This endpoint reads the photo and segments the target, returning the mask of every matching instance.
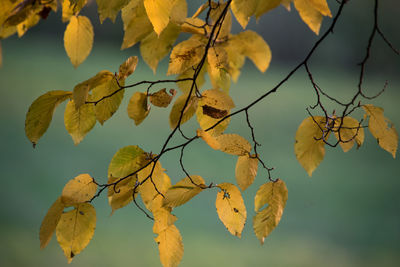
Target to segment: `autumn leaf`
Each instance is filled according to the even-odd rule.
[[[97,185],[92,177],[88,174],[81,174],[76,177],[68,182],[65,186],[62,192],[61,200],[65,206],[70,206],[76,204],[83,203],[89,201],[93,198],[96,193],[97,189]]]
[[[171,95],[166,92],[166,88],[164,88],[154,93],[149,96],[150,101],[154,106],[161,107],[168,107],[168,106],[171,102],[176,92],[173,88],[169,91],[173,94]]]
[[[64,209],[64,205],[61,200],[60,196],[52,205],[49,209],[43,220],[41,224],[39,235],[40,243],[40,248],[42,249],[46,247],[50,241],[61,217],[62,213]]]
[[[212,149],[216,150],[220,150],[221,146],[219,142],[217,141],[215,137],[210,134],[210,133],[205,131],[201,129],[198,129],[197,132],[197,136],[201,137]]]
[[[74,257],[80,253],[88,244],[94,235],[94,231],[96,226],[96,213],[94,208],[91,204],[87,203],[77,204],[74,210],[61,214],[61,218],[56,228],[56,234],[59,245],[61,246],[68,261],[70,263]]]
[[[181,114],[183,114],[180,124],[183,124],[189,120],[194,114],[196,110],[197,106],[198,100],[196,96],[191,96],[185,109],[183,109],[185,105],[188,95],[184,94],[177,98],[174,103],[171,110],[169,117],[169,122],[172,129],[176,127],[179,121]]]
[[[158,246],[160,257],[161,262],[164,267],[174,267],[178,266],[182,258],[183,254],[183,247],[182,238],[180,234],[178,229],[174,225],[170,225],[168,228],[158,234],[159,235],[155,238],[155,242],[159,245]]]
[[[115,153],[109,165],[108,170],[108,177],[117,177],[119,178],[124,177],[140,169],[145,164],[146,156],[145,152],[141,148],[137,146],[131,145],[132,146],[127,146],[120,149]]]
[[[110,18],[110,20],[114,23],[117,16],[118,12],[130,2],[130,0],[96,0],[97,4],[100,21],[102,24],[106,18]]]
[[[177,83],[178,86],[181,91],[185,94],[189,94],[190,91],[193,85],[193,89],[195,89],[193,82],[193,80],[188,80],[186,81],[181,81]],[[198,88],[200,88],[204,85],[205,81],[205,78],[206,68],[203,67],[200,71],[197,77],[196,84]],[[188,78],[192,79],[195,71],[194,69],[188,69],[177,77],[178,80],[186,79]]]
[[[363,108],[365,110],[366,114],[369,118],[368,128],[372,135],[376,138],[378,143],[380,147],[392,154],[393,158],[395,158],[397,150],[398,144],[398,134],[391,121],[383,115],[384,110],[382,108],[371,105],[364,105]]]
[[[72,93],[68,91],[50,91],[41,96],[34,101],[31,105],[26,115],[25,126],[25,131],[26,135],[31,142],[35,146],[40,138],[46,131],[50,124],[55,108],[61,103],[72,96]]]
[[[207,57],[208,63],[207,68],[212,85],[216,89],[220,88],[224,91],[228,93],[230,86],[230,79],[229,75],[227,71],[228,67],[228,56],[226,52],[223,48],[219,46],[215,46],[215,47],[209,50]]]
[[[242,190],[243,191],[247,189],[253,182],[257,174],[258,166],[258,159],[253,156],[245,155],[243,156],[239,156],[237,162],[236,166],[235,171],[236,180],[238,185]]]
[[[134,72],[138,63],[138,57],[136,56],[130,56],[125,62],[120,65],[119,70],[118,76],[118,80],[124,80]]]
[[[311,30],[313,30],[318,36],[322,21],[323,16],[327,16],[331,17],[332,16],[328,6],[326,0],[294,0],[294,5],[303,21],[308,25]]]
[[[216,207],[218,215],[220,219],[231,234],[240,237],[246,221],[247,214],[243,199],[240,192],[238,188],[232,184],[228,183],[222,183],[217,186],[222,190],[217,193],[216,203]]]
[[[269,0],[267,1],[259,0],[258,3],[257,7],[255,9],[255,15],[258,20],[259,18],[259,17],[271,10],[279,6],[283,1],[281,0]]]
[[[76,106],[73,100],[70,100],[67,104],[64,115],[64,123],[66,128],[68,132],[71,136],[73,140],[75,145],[79,144],[83,139],[88,132],[95,126],[96,120],[95,108],[93,104],[87,104],[83,105],[78,109],[76,109]]]
[[[231,6],[232,11],[237,20],[242,27],[244,29],[245,29],[249,21],[251,16],[255,13],[257,6],[258,3],[263,2],[267,3],[272,1],[268,1],[248,0],[233,0]]]
[[[74,1],[68,0],[63,0],[62,3],[62,22],[68,22],[72,16],[74,16],[78,15],[81,9],[86,5],[87,1],[88,0],[78,0]]]
[[[117,184],[115,186],[110,186],[108,190],[108,201],[110,206],[112,210],[111,215],[115,212],[115,210],[122,208],[129,204],[131,202],[132,202],[134,196],[133,191],[137,181],[136,176],[131,176],[121,181]],[[108,180],[109,184],[117,182],[119,179],[118,177],[114,177],[110,176]]]
[[[171,207],[176,207],[182,205],[187,202],[202,191],[202,187],[205,187],[204,179],[200,176],[196,175],[191,175],[190,177],[186,177],[173,186],[169,188],[165,195],[164,202],[164,206]]]
[[[255,198],[255,211],[258,213],[254,216],[253,223],[253,228],[256,235],[259,240],[263,245],[265,239],[275,228],[279,223],[281,219],[286,203],[288,196],[287,189],[285,183],[279,179],[275,182],[269,182],[261,186],[257,192]],[[260,211],[259,211],[266,203],[268,206]]]
[[[160,35],[162,31],[166,28],[169,22],[171,11],[174,5],[175,0],[144,0],[144,4],[148,17],[152,24],[155,32],[159,35]]]
[[[154,211],[153,212],[154,220],[153,231],[155,234],[159,234],[170,227],[172,225],[173,225],[177,218],[175,215],[171,214],[171,208],[161,207],[160,207]]]
[[[324,137],[321,129],[326,130],[325,125],[325,117],[319,116],[315,116],[313,117],[309,117],[303,120],[298,129],[296,133],[295,142],[294,146],[296,157],[299,162],[307,172],[311,178],[313,172],[323,159],[325,154],[325,144],[321,137],[327,140],[330,134],[324,131]]]
[[[79,66],[87,57],[90,53],[92,49],[94,36],[93,27],[90,21],[87,17],[83,16],[72,16],[64,34],[64,44],[66,52],[72,63],[75,68]]]
[[[139,125],[148,115],[150,111],[150,108],[147,101],[147,94],[145,93],[139,92],[135,92],[132,96],[130,100],[127,108],[127,112],[129,117],[134,120],[135,124],[135,125]]]
[[[230,10],[228,10],[223,18],[221,26],[217,26],[218,30],[217,32],[218,34],[218,38],[216,39],[222,40],[226,38],[230,34],[232,25],[232,18]],[[217,3],[213,1],[211,1],[211,7],[212,7],[209,13],[212,23],[214,27],[217,22],[217,21],[221,16],[223,12],[226,7],[227,3]]]
[[[237,134],[223,134],[215,137],[216,141],[220,144],[220,146],[219,150],[228,154],[240,156],[243,156],[249,154],[251,150],[251,146],[249,142],[244,138]]]
[[[337,118],[335,121],[335,128],[334,134],[336,138],[340,142],[339,144],[344,152],[348,152],[352,148],[355,142],[357,144],[357,148],[363,144],[364,140],[364,130],[360,124],[356,119],[347,116],[343,118]],[[339,131],[337,131],[341,123],[343,121],[342,125]],[[340,137],[339,135],[340,132]]]

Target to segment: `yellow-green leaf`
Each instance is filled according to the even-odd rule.
[[[258,213],[254,216],[253,223],[253,228],[256,235],[259,240],[263,245],[265,239],[275,228],[279,223],[281,219],[287,200],[288,196],[288,192],[285,183],[279,179],[275,182],[269,182],[261,186],[257,192],[255,198],[255,211]],[[260,211],[259,211],[266,203],[268,206]]]
[[[232,11],[237,20],[242,27],[244,29],[245,29],[249,21],[251,16],[255,13],[256,9],[257,6],[259,2],[272,2],[270,1],[249,0],[233,0],[231,6]]]
[[[231,37],[230,41],[232,45],[236,46],[237,52],[242,54],[250,59],[256,66],[261,72],[265,72],[270,64],[271,58],[271,51],[268,45],[262,37],[257,33],[251,30],[247,30]]]
[[[144,61],[148,64],[155,74],[159,62],[171,51],[172,47],[179,35],[180,31],[180,27],[174,23],[170,23],[163,31],[159,36],[154,32],[151,33],[142,40],[140,46],[140,51]]]
[[[246,221],[247,214],[243,199],[240,192],[238,188],[232,184],[228,183],[222,183],[217,186],[222,190],[217,194],[216,203],[216,207],[218,215],[220,219],[231,234],[240,237]]]
[[[81,64],[87,57],[90,53],[92,49],[94,36],[93,27],[90,21],[87,17],[83,16],[72,16],[64,34],[64,43],[65,49],[69,58],[71,62],[75,68]]]
[[[175,128],[178,125],[179,119],[182,113],[183,113],[182,118],[180,123],[181,125],[186,122],[193,116],[195,112],[197,107],[198,99],[196,96],[191,96],[185,109],[183,109],[187,98],[188,98],[188,94],[184,94],[177,98],[172,107],[169,117],[169,121],[171,128]]]
[[[199,36],[192,36],[192,37],[176,45],[171,52],[167,75],[180,74],[191,68],[195,68],[200,61],[204,53],[205,43],[204,45],[205,37]]]
[[[136,56],[130,56],[125,62],[120,65],[119,70],[118,76],[118,80],[124,80],[134,72],[138,63],[138,57]]]
[[[123,21],[124,27],[124,36],[122,45],[120,49],[125,49],[130,47],[134,45],[148,35],[153,30],[152,25],[150,21],[147,16],[143,1],[135,0],[131,0],[129,4],[122,9],[121,16]]]
[[[184,81],[176,83],[181,91],[185,94],[189,94],[191,87],[192,89],[193,81],[191,80],[186,80],[188,81]],[[205,75],[206,69],[204,66],[200,71],[197,77],[196,84],[198,89],[200,89],[205,82]],[[188,69],[177,77],[177,79],[180,79],[193,78],[194,74],[194,69],[190,68],[191,69]],[[194,91],[196,87],[193,87]]]
[[[106,18],[110,18],[110,20],[114,23],[116,18],[119,11],[128,4],[130,0],[96,0],[98,7],[98,11],[101,24]]]
[[[166,92],[166,88],[164,88],[154,93],[149,96],[150,101],[154,106],[161,107],[168,107],[168,106],[171,102],[173,98],[176,93],[177,92],[173,89],[170,90],[171,94],[171,95]]]
[[[205,131],[201,129],[198,129],[197,132],[197,136],[201,137],[209,146],[215,150],[219,150],[221,147],[220,143],[217,141],[215,137],[210,134],[210,133]]]
[[[154,239],[158,246],[160,257],[160,261],[164,267],[177,267],[182,259],[183,253],[183,247],[182,238],[180,234],[178,229],[174,225],[170,225],[168,228],[160,232],[158,236]]]
[[[66,257],[69,263],[72,261],[73,257],[79,254],[88,244],[93,237],[96,225],[96,213],[94,208],[91,204],[87,203],[84,203],[76,205],[75,209],[68,212],[62,214],[59,222],[56,229],[56,233],[57,239],[59,244],[63,250]]]
[[[236,180],[238,185],[242,190],[243,191],[247,189],[253,182],[257,174],[258,166],[258,159],[253,156],[245,155],[243,156],[239,156],[237,162],[236,166],[235,171]]]
[[[108,190],[108,200],[109,204],[112,209],[111,215],[112,214],[113,214],[115,210],[119,209],[127,205],[131,202],[132,202],[134,196],[133,194],[133,190],[135,186],[137,180],[136,177],[130,176],[117,184],[114,188],[114,186],[110,186]],[[108,180],[108,183],[112,183],[116,182],[120,178],[110,176]]]
[[[273,9],[279,6],[282,2],[282,0],[259,0],[258,3],[258,4],[255,10],[255,15],[257,19],[264,14]]]
[[[96,119],[102,124],[112,116],[118,109],[120,105],[124,95],[124,89],[121,90],[115,78],[101,84],[92,90],[93,101],[97,101],[102,100],[95,105]],[[124,81],[122,80],[118,82],[122,86],[124,85]]]
[[[360,124],[356,119],[349,117],[337,118],[335,121],[335,129],[334,134],[338,141],[340,141],[340,145],[344,152],[348,152],[352,148],[355,142],[357,144],[357,148],[363,144],[364,140],[364,130]],[[337,131],[341,123],[343,121],[342,127],[341,127],[340,131]],[[339,137],[339,132],[341,133]]]
[[[311,178],[313,172],[321,162],[323,160],[325,153],[325,144],[322,138],[323,136],[323,132],[322,130],[326,131],[325,122],[325,117],[319,116],[314,116],[314,120],[312,117],[305,118],[300,125],[296,133],[295,142],[294,146],[296,157],[299,162],[307,172]],[[327,140],[328,136],[326,132],[324,134],[324,139]]]
[[[88,0],[78,0],[74,1],[68,0],[63,0],[62,3],[62,22],[65,22],[69,21],[72,16],[74,16],[78,15],[81,9],[86,5],[87,1]]]
[[[319,33],[322,22],[323,16],[320,12],[316,9],[311,0],[294,0],[294,5],[303,21],[308,25],[308,27],[318,35]]]
[[[191,175],[190,177],[186,177],[181,180],[176,184],[168,189],[168,190],[165,194],[164,202],[164,206],[171,207],[176,207],[182,205],[187,202],[202,191],[202,189],[205,185],[204,179],[200,176],[196,175]]]
[[[92,177],[88,174],[80,174],[73,179],[68,182],[63,189],[61,197],[61,201],[63,202],[65,206],[69,206],[90,201],[96,193],[97,189],[97,185]]]
[[[156,32],[159,36],[164,29],[165,29],[169,22],[172,8],[173,8],[175,0],[144,0],[144,4],[148,17],[152,24],[155,32]]]
[[[138,125],[146,118],[150,111],[150,107],[148,105],[147,98],[147,94],[145,93],[139,92],[135,92],[132,96],[130,100],[127,108],[127,112],[129,117],[134,120],[136,126],[137,125]]]
[[[121,178],[126,176],[136,171],[142,167],[145,163],[146,155],[142,149],[137,146],[131,145],[132,146],[127,146],[118,150],[114,155],[109,165],[108,170],[108,178],[112,177]]]
[[[50,124],[55,108],[61,103],[72,96],[72,93],[68,91],[50,91],[41,96],[34,101],[31,105],[26,115],[25,126],[25,131],[26,135],[31,142],[35,146],[40,137],[45,133]]]
[[[73,140],[75,145],[79,144],[83,139],[88,132],[95,126],[96,121],[96,117],[94,104],[86,104],[77,109],[73,100],[70,100],[67,104],[64,115],[64,123],[66,128],[68,132],[71,136]]]
[[[61,200],[60,196],[52,205],[49,209],[43,220],[41,224],[39,235],[40,243],[40,248],[42,249],[46,247],[50,241],[58,223],[61,217],[62,213],[64,209],[64,205]]]
[[[377,140],[380,147],[392,154],[393,158],[395,158],[397,150],[398,144],[398,134],[391,121],[383,115],[384,110],[382,108],[371,105],[364,105],[363,107],[366,113],[369,117],[369,121],[368,128],[371,133]]]
[[[226,92],[229,92],[230,84],[230,78],[228,72],[227,73],[228,67],[228,57],[227,52],[223,48],[219,46],[215,46],[209,50],[207,56],[208,62],[207,67],[209,75],[213,88],[217,89],[220,88]]]
[[[249,142],[244,138],[237,134],[223,134],[215,137],[216,140],[220,145],[219,151],[220,150],[228,154],[236,155],[241,156],[247,155],[249,154],[251,150],[251,146]]]

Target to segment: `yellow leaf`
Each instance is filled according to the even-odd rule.
[[[207,9],[208,9],[209,5],[210,2],[208,0],[207,2],[201,5],[196,11],[193,15],[192,18],[196,18],[203,12]]]
[[[251,146],[249,142],[244,138],[237,134],[223,134],[215,137],[216,141],[220,144],[220,150],[228,154],[243,156],[249,154],[251,150]]]
[[[94,208],[91,204],[87,203],[83,203],[77,205],[74,210],[67,212],[62,214],[59,222],[56,229],[56,233],[57,239],[59,244],[63,250],[66,257],[69,263],[72,261],[73,257],[79,254],[88,244],[94,235],[94,231],[96,226],[96,213]]]
[[[230,109],[234,108],[235,104],[229,95],[225,92],[218,89],[212,89],[202,92],[202,96],[199,101],[198,108],[203,114],[211,118],[216,119],[220,119],[224,117],[229,114]]]
[[[119,70],[118,76],[118,80],[124,80],[134,72],[138,63],[138,57],[136,56],[130,56],[125,62],[120,65]]]
[[[216,139],[215,137],[210,134],[210,133],[205,131],[201,129],[198,129],[197,132],[197,136],[201,137],[209,146],[215,150],[219,150],[221,148],[220,144]]]
[[[188,95],[184,94],[177,98],[172,107],[169,117],[169,121],[171,128],[175,128],[178,125],[179,119],[183,111],[183,115],[180,123],[181,125],[188,121],[194,114],[196,110],[198,101],[198,98],[195,96],[191,96],[187,105],[185,109],[183,109],[184,106]]]
[[[176,45],[171,52],[167,75],[180,74],[191,68],[195,68],[200,61],[204,53],[205,44],[204,42],[206,39],[202,36],[192,36],[192,37]]]
[[[294,0],[294,5],[303,21],[308,25],[308,27],[318,35],[321,25],[323,17],[323,15],[318,11],[310,0]]]
[[[168,228],[161,232],[159,234],[155,239],[155,241],[158,245],[160,257],[161,264],[165,267],[174,267],[178,266],[182,258],[183,254],[183,247],[182,238],[178,229],[174,225],[170,225]]]
[[[90,21],[87,17],[83,16],[71,17],[69,24],[68,24],[64,34],[64,44],[66,52],[75,68],[79,66],[87,57],[90,53],[92,49],[94,36],[93,27]]]
[[[152,32],[152,25],[150,21],[147,16],[143,1],[135,0],[131,0],[128,5],[123,8],[121,14],[124,26],[124,36],[122,45],[120,49],[125,49],[130,47],[134,45],[145,37]]]
[[[181,26],[181,31],[183,32],[190,33],[194,34],[205,35],[208,33],[210,33],[211,29],[210,26],[206,25],[205,21],[202,20],[198,18],[192,18],[186,18],[185,20]]]
[[[98,7],[98,11],[101,24],[106,18],[110,18],[110,20],[114,23],[116,18],[119,11],[128,4],[130,0],[96,0]]]
[[[217,31],[214,33],[218,34],[218,38],[216,39],[222,40],[226,38],[229,34],[231,30],[232,24],[232,19],[230,10],[228,8],[228,10],[224,18],[221,26],[217,26]],[[213,24],[214,26],[218,19],[222,14],[227,4],[228,3],[221,3],[211,2],[212,9],[211,9],[210,13],[210,17],[212,21],[212,26]]]
[[[259,17],[271,10],[279,6],[283,1],[281,0],[266,0],[268,1],[263,0],[259,0],[258,3],[258,4],[255,10],[255,15],[258,20],[259,18]]]
[[[144,4],[148,17],[152,24],[155,32],[156,32],[159,36],[164,29],[165,29],[169,22],[171,12],[172,8],[174,5],[175,0],[144,0]]]
[[[175,207],[180,206],[187,202],[202,191],[202,189],[205,185],[204,179],[200,176],[196,175],[191,175],[190,178],[186,177],[181,180],[176,184],[168,189],[168,190],[165,194],[164,202],[164,206],[171,207]]]
[[[68,0],[63,0],[62,3],[62,22],[65,22],[69,21],[72,16],[74,16],[78,15],[81,9],[86,5],[87,1],[88,0],[78,0],[74,1]]]
[[[170,227],[177,219],[177,217],[172,214],[171,213],[171,208],[160,208],[153,212],[154,220],[153,231],[155,234],[159,234]]]
[[[323,16],[327,16],[332,17],[332,15],[328,5],[326,1],[327,0],[310,0],[310,2],[316,10],[318,10]]]
[[[249,155],[245,155],[243,156],[239,156],[237,162],[236,166],[235,171],[236,180],[238,185],[242,190],[243,191],[247,189],[253,182],[257,174],[258,166],[258,159],[253,156],[249,158]]]
[[[112,159],[109,165],[108,170],[108,178],[112,177],[121,178],[126,176],[136,171],[145,165],[146,155],[142,149],[137,146],[131,145],[133,146],[127,146],[120,149],[115,154]]]
[[[189,81],[184,81],[176,83],[181,91],[185,94],[189,94],[191,87],[192,89],[193,81],[191,80],[187,80]],[[197,77],[196,84],[199,89],[200,89],[205,82],[205,72],[206,68],[203,67],[200,71]],[[178,76],[177,79],[180,79],[193,78],[194,74],[194,69],[187,69],[187,70]],[[193,90],[195,90],[195,87],[193,87]]]
[[[104,70],[102,71],[101,71],[91,78],[85,81],[80,83],[74,87],[73,92],[73,97],[75,104],[76,109],[79,109],[86,101],[88,97],[88,93],[93,89],[104,83],[106,83],[115,78],[114,77],[114,76],[110,71]]]
[[[230,84],[230,78],[228,72],[227,73],[228,67],[228,57],[226,52],[223,48],[219,46],[215,46],[209,50],[207,57],[208,61],[207,68],[212,85],[216,89],[221,88],[224,92],[229,92]]]
[[[31,142],[35,146],[40,138],[46,131],[50,124],[55,108],[61,103],[72,96],[72,93],[68,91],[50,91],[41,96],[34,101],[31,105],[26,115],[25,126],[25,131],[26,135]]]
[[[254,216],[253,223],[253,228],[256,235],[262,244],[264,243],[264,239],[272,232],[279,223],[281,219],[287,200],[288,196],[288,192],[285,183],[279,179],[275,182],[269,182],[261,186],[257,192],[255,198],[255,211],[258,213]],[[266,203],[268,206],[260,211],[259,211]]]
[[[325,144],[321,137],[323,133],[321,129],[326,131],[325,122],[325,117],[319,116],[314,116],[314,121],[312,117],[309,117],[303,120],[298,129],[296,133],[295,142],[294,146],[296,157],[299,162],[307,172],[311,178],[313,172],[323,159],[325,154]],[[328,136],[325,131],[324,135],[325,135],[324,139],[327,140]],[[318,127],[317,122],[319,125]]]
[[[73,140],[75,145],[79,144],[83,139],[88,132],[95,126],[96,120],[95,108],[93,104],[87,104],[83,105],[78,109],[76,109],[73,99],[67,103],[64,115],[64,123],[66,128],[68,132],[71,136]]]
[[[92,90],[93,101],[97,101],[105,97],[106,97],[95,105],[96,117],[98,121],[102,124],[112,116],[118,109],[120,105],[124,95],[124,90],[120,90],[120,88],[115,78],[113,79],[109,79],[108,81],[101,84]],[[122,80],[118,82],[122,86],[124,85],[124,81]],[[118,89],[119,91],[115,93]]]
[[[186,0],[174,0],[174,5],[171,11],[170,18],[170,23],[172,22],[177,24],[179,25],[183,24],[187,16],[187,4]]]
[[[238,53],[238,42],[235,38],[231,39],[224,43],[220,45],[223,47],[227,54],[228,60],[227,59],[228,65],[227,70],[234,82],[237,82],[237,80],[240,74],[240,70],[244,64],[245,62],[245,57],[242,53]]]
[[[237,20],[242,27],[244,29],[245,29],[249,21],[251,16],[255,13],[257,5],[261,2],[271,2],[269,1],[248,0],[233,0],[231,6],[232,11]]]
[[[247,214],[243,199],[240,192],[238,188],[232,184],[228,183],[222,183],[217,186],[222,190],[217,194],[216,203],[216,207],[218,215],[220,219],[231,234],[240,237],[246,221]]]
[[[25,20],[17,25],[17,32],[19,37],[22,37],[28,30],[29,29],[37,24],[40,20],[40,16],[35,13],[31,13]]]
[[[39,235],[40,243],[40,248],[42,249],[46,247],[50,241],[58,223],[61,217],[62,213],[64,209],[64,205],[61,200],[60,196],[52,205],[49,209],[41,224]]]
[[[380,147],[392,154],[393,158],[395,158],[398,145],[398,134],[391,121],[383,115],[384,110],[382,108],[371,105],[364,105],[363,107],[366,113],[369,117],[369,121],[368,128],[371,133],[377,140]]]
[[[253,31],[247,30],[231,37],[230,41],[237,49],[237,53],[240,53],[251,59],[256,66],[261,72],[265,72],[270,64],[271,58],[271,51],[268,45],[260,35]]]
[[[134,196],[133,194],[133,190],[137,180],[135,175],[135,177],[131,176],[118,183],[114,188],[114,186],[110,186],[108,190],[108,200],[109,204],[112,209],[111,215],[113,214],[115,210],[122,208],[132,202]],[[110,176],[108,180],[108,183],[112,183],[116,182],[119,178],[114,177]]]
[[[173,88],[169,91],[172,92],[172,95],[171,95],[166,92],[166,88],[164,88],[154,93],[149,96],[150,100],[150,101],[154,106],[161,107],[168,107],[168,106],[171,102],[176,92]]]
[[[65,206],[69,206],[90,201],[96,193],[97,189],[97,185],[92,177],[88,174],[81,174],[76,177],[68,182],[63,189],[61,197],[61,201],[63,202]]]
[[[344,152],[348,152],[353,146],[355,142],[357,144],[357,148],[361,146],[363,144],[364,140],[364,130],[360,124],[356,119],[349,117],[344,117],[343,119],[338,117],[335,121],[335,129],[334,134],[338,141],[342,141],[339,143],[342,148]],[[337,130],[342,120],[343,120],[343,124],[341,129],[340,130],[340,139],[339,137],[339,133]]]
[[[135,92],[132,96],[130,100],[127,108],[127,112],[129,117],[134,120],[136,126],[137,125],[138,125],[146,118],[150,111],[150,107],[148,106],[147,99],[147,93]]]
[[[202,106],[198,106],[196,110],[196,114],[197,120],[201,128],[205,130],[215,125],[220,119],[216,119],[204,114],[204,110]],[[224,132],[226,128],[227,128],[230,122],[230,118],[227,118],[212,129],[208,131],[212,136],[216,136],[219,135]],[[217,110],[217,113],[214,114],[224,114],[226,113],[222,113]],[[229,112],[227,112],[226,115],[229,115]]]
[[[163,195],[158,194],[155,190],[155,188],[151,181],[143,183],[139,188],[140,193],[143,201],[147,209],[152,212],[155,217],[157,217],[155,213],[159,210],[166,210],[171,213],[171,208],[163,206],[164,197],[163,196],[171,186],[171,182],[170,177],[166,173],[162,172],[161,176],[156,176],[156,180],[153,182],[156,184],[157,188]]]
[[[140,51],[144,61],[148,64],[155,74],[159,62],[169,53],[172,48],[172,46],[175,42],[179,35],[180,31],[180,27],[174,23],[170,23],[163,31],[159,36],[154,32],[151,33],[142,40],[140,46]]]

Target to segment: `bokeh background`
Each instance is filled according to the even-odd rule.
[[[257,139],[262,145],[260,152],[267,163],[275,168],[274,175],[287,183],[289,198],[280,224],[261,246],[252,231],[253,197],[258,187],[265,182],[266,173],[260,170],[254,184],[243,193],[248,212],[248,220],[241,239],[231,236],[218,219],[215,209],[215,189],[204,192],[184,206],[173,211],[179,218],[176,224],[183,237],[185,253],[180,266],[400,266],[400,161],[378,147],[375,139],[367,132],[364,146],[346,153],[327,147],[325,159],[310,179],[296,160],[293,150],[295,131],[307,114],[305,108],[314,103],[315,98],[310,84],[303,70],[292,77],[279,91],[252,109],[250,115],[255,126]],[[168,109],[153,108],[148,118],[137,128],[127,115],[126,106],[130,96],[139,88],[127,90],[125,99],[118,112],[103,126],[97,125],[79,146],[75,146],[63,125],[63,105],[58,107],[50,127],[34,150],[24,134],[25,113],[34,99],[49,90],[72,90],[75,85],[104,69],[115,71],[127,57],[139,54],[137,46],[120,52],[123,33],[120,16],[114,25],[108,20],[100,25],[96,12],[96,5],[93,0],[81,13],[90,17],[95,27],[95,42],[92,53],[78,69],[73,68],[63,48],[63,32],[66,25],[61,23],[61,13],[52,14],[21,38],[13,37],[3,41],[3,66],[0,70],[0,148],[1,185],[0,190],[0,266],[67,266],[66,260],[54,237],[47,249],[39,250],[38,232],[41,220],[68,180],[81,173],[89,173],[104,183],[109,162],[116,151],[126,145],[139,145],[145,150],[157,153],[169,132]],[[160,266],[156,244],[153,240],[152,223],[133,204],[118,211],[111,217],[105,194],[95,201],[98,222],[94,238],[86,249],[74,259],[71,266]],[[232,85],[231,92],[237,107],[241,107],[275,85],[301,60],[317,38],[300,19],[296,11],[288,12],[281,6],[256,22],[252,20],[250,28],[260,32],[271,47],[273,57],[270,67],[265,74],[259,73],[251,62],[247,62],[237,84]],[[372,24],[373,1],[352,0],[346,7],[334,35],[330,36],[309,63],[317,82],[325,91],[345,101],[356,91],[358,68]],[[379,91],[387,80],[389,84],[385,93],[371,103],[385,108],[385,115],[400,128],[400,58],[391,52],[378,37],[366,73],[365,88],[371,95]],[[185,164],[192,174],[202,175],[209,182],[235,181],[234,174],[236,158],[210,149],[203,142],[197,141],[186,151]],[[400,48],[398,1],[386,0],[380,3],[379,21],[381,28],[396,46]],[[141,59],[140,64],[128,83],[149,79],[164,79],[168,60],[162,62],[155,77]],[[170,153],[161,162],[174,183],[185,176],[179,167],[176,153]],[[245,126],[244,117],[237,116],[226,132],[236,132],[249,138],[249,131]],[[189,135],[198,127],[194,121],[183,127]],[[191,15],[201,1],[188,1]],[[327,0],[334,13],[338,6],[336,1]],[[322,30],[326,29],[331,20],[325,18]],[[234,31],[239,31],[239,25],[235,22]],[[336,107],[328,104],[330,111]]]

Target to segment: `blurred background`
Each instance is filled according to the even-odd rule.
[[[301,69],[278,92],[251,109],[250,116],[255,127],[257,140],[262,146],[259,151],[266,162],[275,168],[273,174],[286,182],[289,192],[286,209],[279,225],[261,246],[252,232],[253,198],[258,187],[266,181],[266,173],[260,169],[254,184],[243,193],[248,213],[248,219],[241,240],[230,235],[218,218],[215,209],[216,190],[208,190],[173,212],[179,219],[176,224],[182,233],[185,250],[181,266],[399,266],[400,262],[400,161],[378,147],[376,140],[367,132],[364,146],[344,154],[340,148],[327,148],[325,159],[310,179],[296,160],[293,149],[295,133],[299,124],[307,115],[306,108],[315,102],[313,91],[305,73]],[[0,161],[2,184],[0,188],[0,266],[67,266],[67,262],[54,237],[46,249],[40,251],[38,235],[40,224],[49,207],[59,195],[65,183],[80,173],[89,173],[100,182],[105,182],[109,162],[116,151],[123,146],[138,145],[157,154],[169,131],[168,119],[169,109],[153,108],[148,118],[137,128],[127,115],[126,108],[130,96],[137,90],[143,91],[146,87],[127,90],[124,101],[119,110],[104,126],[97,125],[78,146],[74,145],[63,124],[63,111],[65,104],[58,107],[50,127],[34,150],[24,134],[24,119],[29,106],[37,97],[50,90],[72,90],[75,85],[104,69],[114,72],[125,59],[133,55],[139,55],[137,46],[121,51],[123,32],[120,16],[114,24],[107,20],[100,26],[94,0],[90,5],[80,12],[90,18],[95,28],[95,40],[93,50],[85,62],[75,70],[70,63],[63,46],[63,35],[66,25],[61,23],[61,12],[53,13],[21,38],[13,37],[2,41],[3,55],[3,66],[0,70],[0,98],[1,140]],[[153,239],[152,224],[133,204],[111,214],[105,194],[94,202],[97,212],[97,226],[94,238],[85,250],[73,260],[70,266],[160,266],[157,248]],[[358,65],[365,53],[365,45],[372,27],[373,1],[350,0],[335,31],[319,49],[310,62],[310,67],[318,84],[327,92],[343,100],[348,100],[357,89]],[[267,73],[261,74],[248,60],[237,83],[232,85],[231,94],[238,108],[248,103],[280,81],[305,55],[317,38],[302,21],[294,9],[290,12],[280,7],[261,18],[257,23],[252,19],[249,28],[260,32],[271,47],[273,58]],[[377,93],[388,80],[388,88],[382,96],[370,103],[384,108],[386,116],[399,128],[400,124],[399,102],[400,98],[400,59],[378,37],[372,48],[373,53],[367,67],[365,87],[370,96]],[[209,182],[235,182],[234,171],[237,158],[211,149],[201,141],[197,141],[187,149],[184,161],[190,173],[201,175]],[[379,22],[382,30],[395,46],[399,48],[400,2],[393,0],[380,1]],[[132,83],[146,79],[152,80],[165,78],[168,60],[164,59],[155,76],[142,59],[136,71],[126,83]],[[174,183],[185,176],[179,168],[177,153],[170,153],[161,162]],[[250,138],[250,131],[244,126],[244,117],[236,116],[227,130]],[[194,120],[183,127],[190,136],[198,125]],[[202,1],[188,1],[190,16]],[[335,0],[327,0],[334,14],[339,4]],[[324,19],[321,33],[329,26],[331,19]],[[330,111],[338,108],[326,102]],[[241,29],[235,21],[234,32]]]

